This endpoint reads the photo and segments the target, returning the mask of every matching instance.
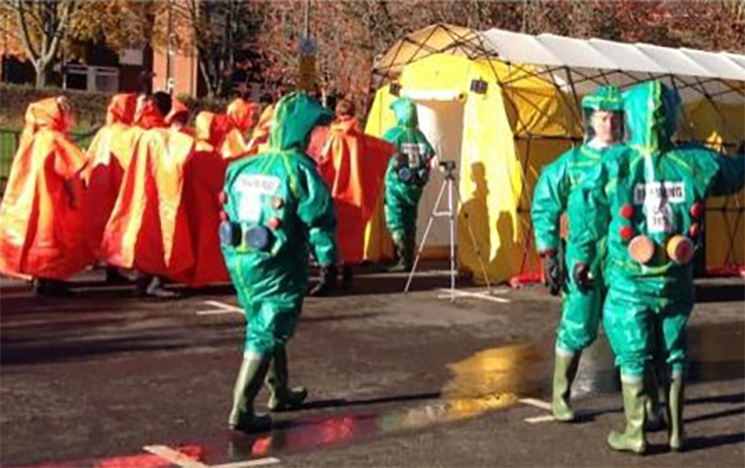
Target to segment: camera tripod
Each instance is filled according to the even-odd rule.
[[[421,242],[418,248],[416,256],[403,293],[408,293],[422,253],[435,218],[442,217],[447,217],[449,222],[449,228],[450,276],[450,299],[454,302],[456,295],[456,280],[457,274],[455,245],[456,247],[457,211],[457,206],[464,206],[457,187],[455,172],[456,168],[455,161],[443,161],[439,163],[445,175],[431,213]],[[482,257],[481,251],[472,229],[468,213],[463,210],[467,228],[487,287],[487,292],[491,293],[491,286]],[[440,209],[440,205],[447,190],[447,210]]]

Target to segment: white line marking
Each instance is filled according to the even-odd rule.
[[[197,315],[216,315],[234,313],[243,314],[243,310],[239,307],[229,304],[224,303],[217,301],[213,301],[203,301],[204,304],[213,306],[218,308],[217,309],[201,310],[196,312]]]
[[[518,400],[518,401],[524,404],[551,411],[552,408],[550,403],[542,401],[537,399],[531,398],[525,398]]]
[[[235,462],[224,464],[218,465],[214,465],[210,468],[245,468],[250,467],[267,465],[280,463],[280,459],[273,457],[264,458],[244,461]]]
[[[208,300],[210,301],[203,301],[204,304],[211,305],[222,309],[243,312],[243,310],[239,307],[231,304],[227,304],[219,301],[214,301]]]
[[[524,419],[525,422],[532,424],[554,421],[554,419],[553,415],[543,415],[545,416],[540,416],[528,418]]]
[[[197,315],[215,315],[236,314],[242,314],[242,312],[233,311],[233,310],[216,309],[212,309],[210,310],[201,310],[196,312]]]
[[[449,289],[439,288],[437,290],[448,294],[444,294],[438,295],[438,298],[447,298],[452,297],[452,295],[458,296],[469,297],[477,298],[500,303],[510,303],[510,300],[499,297],[494,297],[487,294],[481,293],[476,293],[464,291],[456,290],[454,291]]]
[[[210,468],[209,466],[191,458],[167,446],[160,445],[144,446],[143,450],[147,451],[183,468]]]

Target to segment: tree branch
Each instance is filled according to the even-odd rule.
[[[21,38],[24,47],[32,62],[38,61],[39,57],[38,51],[34,49],[26,21],[24,2],[23,0],[15,0],[12,4],[15,8],[17,21],[22,31]]]

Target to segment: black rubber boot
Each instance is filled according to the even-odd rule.
[[[78,295],[69,288],[69,283],[62,281],[53,279],[35,278],[32,283],[34,292],[37,296],[52,297],[74,297]]]
[[[270,398],[268,402],[268,408],[273,412],[279,412],[297,409],[307,399],[308,393],[307,389],[301,386],[290,388],[289,381],[288,363],[286,350],[284,346],[278,346],[275,350],[266,378],[265,382],[270,391]]]
[[[105,285],[117,285],[129,283],[130,281],[126,276],[121,273],[117,267],[111,266],[107,266],[106,269]]]

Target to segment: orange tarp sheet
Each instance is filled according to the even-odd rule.
[[[314,132],[309,147],[309,153],[317,161],[319,170],[331,191],[337,211],[337,239],[339,246],[341,260],[345,263],[359,263],[363,260],[365,227],[371,216],[383,188],[383,180],[389,159],[395,151],[395,147],[389,143],[361,132],[355,118],[336,120],[328,130],[325,144],[319,144],[319,139],[324,138],[324,131]]]

